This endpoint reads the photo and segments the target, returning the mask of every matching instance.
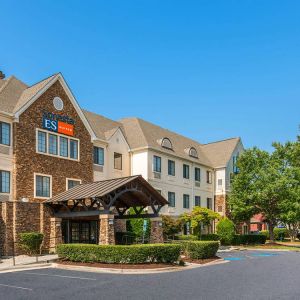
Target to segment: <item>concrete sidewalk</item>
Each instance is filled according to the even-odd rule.
[[[23,267],[33,265],[40,265],[48,263],[53,261],[59,257],[55,254],[48,254],[46,255],[38,256],[38,258],[37,259],[34,255],[33,257],[26,255],[20,255],[15,257],[15,266],[14,266],[12,257],[6,258],[1,258],[0,261],[0,272],[5,270],[16,269],[20,267]]]

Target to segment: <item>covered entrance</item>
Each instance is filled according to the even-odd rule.
[[[61,242],[68,243],[114,244],[115,244],[115,233],[125,231],[125,220],[129,218],[150,218],[151,224],[150,243],[163,242],[161,219],[159,213],[162,207],[169,202],[159,193],[141,176],[126,177],[84,184],[78,185],[65,192],[59,194],[44,203],[53,210],[54,217],[53,220],[55,228],[53,235],[57,236],[56,244]],[[134,210],[134,214],[127,214],[130,208]]]

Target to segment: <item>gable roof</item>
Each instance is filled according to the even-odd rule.
[[[212,163],[213,168],[225,167],[229,160],[230,160],[231,156],[237,145],[240,141],[240,137],[235,137],[237,138],[233,138],[215,142],[203,145],[202,146],[203,151]]]
[[[126,118],[118,121],[123,124],[127,139],[131,149],[143,148],[148,147],[170,154],[204,165],[211,166],[211,162],[202,149],[202,145],[200,143],[171,131],[163,128],[151,123],[141,119],[135,118]],[[161,147],[161,142],[163,138],[167,138],[171,141],[173,150]],[[198,154],[198,159],[193,157],[189,156],[189,150],[191,147],[195,148]]]

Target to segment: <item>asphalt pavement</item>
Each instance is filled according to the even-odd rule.
[[[0,274],[0,299],[10,300],[25,299],[86,299],[184,299],[188,300],[193,299],[240,299],[300,299],[300,253],[293,252],[249,251],[220,253],[220,255],[228,262],[224,264],[214,265],[176,272],[139,275],[109,274],[65,270],[51,268],[30,270]]]

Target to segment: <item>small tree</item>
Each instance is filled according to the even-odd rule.
[[[135,237],[140,238],[142,238],[144,234],[144,238],[149,239],[150,235],[150,225],[151,227],[150,220],[146,218],[147,226],[146,232],[143,232],[144,219],[142,218],[136,218],[134,219],[128,219],[126,223],[126,230],[129,232],[133,233]],[[134,215],[135,213],[134,209],[130,207],[129,212],[130,215]],[[139,209],[139,208],[140,207],[136,208]]]
[[[193,212],[188,213],[184,213],[181,217],[181,221],[182,220],[185,222],[190,222],[193,229],[193,230],[197,232],[198,237],[199,241],[201,238],[202,230],[202,226],[207,226],[211,225],[211,222],[215,220],[220,218],[220,214],[217,213],[207,208],[196,206],[195,206],[192,211]]]
[[[216,227],[218,236],[219,236],[221,244],[224,245],[230,245],[234,237],[235,233],[235,227],[233,222],[227,218],[222,218],[218,223]]]
[[[165,238],[169,237],[167,236],[172,236],[174,239],[174,235],[180,232],[182,228],[182,220],[180,219],[176,219],[170,216],[164,215],[163,217],[162,215],[163,233]]]

